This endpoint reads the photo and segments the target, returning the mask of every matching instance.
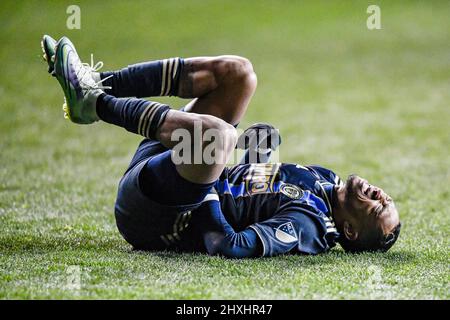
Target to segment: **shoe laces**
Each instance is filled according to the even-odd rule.
[[[80,59],[78,58],[75,66],[76,74],[81,84],[83,89],[87,90],[86,94],[93,90],[100,89],[104,90],[105,89],[111,89],[111,86],[106,86],[102,85],[103,82],[112,77],[112,75],[109,76],[96,82],[93,78],[92,75],[93,72],[98,72],[104,65],[102,61],[98,61],[95,65],[93,55],[91,52],[91,64],[86,63],[82,63]]]

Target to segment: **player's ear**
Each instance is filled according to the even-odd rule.
[[[343,229],[344,233],[344,236],[349,240],[356,240],[358,237],[358,231],[354,228],[350,222],[346,221],[344,221]]]

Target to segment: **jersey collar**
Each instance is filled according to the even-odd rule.
[[[320,193],[327,207],[329,215],[332,219],[333,216],[332,207],[333,200],[334,201],[336,189],[335,191],[335,185],[331,183],[327,182],[323,182],[317,181],[316,184],[318,187]]]

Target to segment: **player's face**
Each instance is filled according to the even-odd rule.
[[[345,205],[347,209],[361,223],[360,229],[381,229],[385,235],[390,232],[399,222],[399,215],[392,198],[388,195],[380,188],[369,184],[367,180],[355,175],[351,175],[347,180],[345,187],[346,190]]]

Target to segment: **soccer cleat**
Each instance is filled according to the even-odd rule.
[[[103,89],[111,88],[100,85],[105,79],[98,81],[94,80],[94,73],[104,65],[101,61],[95,65],[93,63],[93,58],[91,55],[91,65],[82,63],[73,44],[67,37],[63,37],[58,42],[56,46],[54,69],[54,73],[62,88],[65,96],[65,102],[63,106],[65,117],[78,124],[89,124],[99,120],[96,111],[96,101],[99,95],[103,93]]]
[[[52,37],[48,35],[44,35],[41,41],[41,47],[44,61],[46,61],[48,65],[48,71],[53,77],[54,75],[54,66],[55,52],[56,40],[52,38]]]

